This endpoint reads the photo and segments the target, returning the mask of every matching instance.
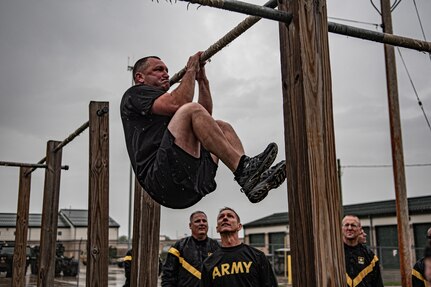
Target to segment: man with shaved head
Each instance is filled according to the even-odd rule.
[[[277,287],[278,285],[270,263],[263,252],[241,242],[238,234],[242,227],[241,221],[236,211],[228,207],[220,209],[217,219],[217,232],[220,233],[222,247],[206,259],[203,264],[202,271],[201,287]]]
[[[188,208],[216,189],[215,178],[219,159],[231,170],[242,191],[252,203],[256,203],[264,199],[270,190],[276,188],[284,182],[286,175],[286,168],[284,160],[271,167],[276,157],[278,149],[276,143],[270,143],[263,152],[253,157],[247,156],[238,135],[230,124],[224,121],[214,119],[212,115],[213,109],[212,96],[204,65],[200,60],[201,51],[189,58],[186,67],[186,71],[179,85],[171,91],[167,65],[158,57],[154,56],[145,57],[137,61],[133,69],[133,77],[135,85],[128,89],[123,96],[120,109],[127,149],[133,169],[140,184],[157,203],[172,208]],[[193,102],[196,82],[199,95],[196,102]]]

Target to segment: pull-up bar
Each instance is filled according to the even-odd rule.
[[[431,53],[431,43],[424,41],[390,34],[372,31],[336,23],[328,22],[328,31],[334,33],[382,43]],[[267,19],[276,20],[288,24],[292,21],[292,16],[289,12],[275,10],[270,8],[235,0],[179,0],[182,1],[198,4],[241,13],[262,17]]]
[[[87,121],[65,139],[57,146],[55,148],[53,151],[56,152],[63,148],[65,146],[89,127],[89,121]],[[109,112],[109,111],[108,107],[104,107],[103,109],[97,110],[96,114],[98,115],[96,116],[102,116],[107,113]],[[42,164],[46,161],[46,157],[44,157],[36,164]],[[33,167],[25,174],[27,175],[33,172],[36,168],[37,167]]]
[[[0,166],[19,167],[31,167],[36,169],[37,168],[47,168],[47,165],[45,164],[38,164],[26,163],[14,162],[0,161]],[[68,170],[69,168],[68,164],[63,166],[61,166],[61,169]]]
[[[205,62],[218,52],[225,47],[255,24],[263,18],[256,16],[249,16],[221,38],[217,42],[212,45],[205,51],[203,53],[200,58],[201,62]],[[187,70],[184,68],[170,78],[170,85],[177,83],[184,75]],[[262,6],[266,7],[273,8],[277,7],[277,0],[270,0]]]

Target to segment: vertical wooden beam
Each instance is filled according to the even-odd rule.
[[[402,281],[402,286],[407,287],[412,287],[411,274],[411,270],[412,262],[411,257],[409,227],[409,216],[405,174],[401,124],[399,103],[397,77],[396,67],[395,52],[394,47],[386,44],[384,46],[386,71],[388,100],[390,123],[394,183],[396,196],[397,223],[398,233],[398,239],[400,259],[400,269]],[[391,13],[390,0],[381,0],[381,4],[383,27],[384,33],[393,34]]]
[[[135,197],[134,220],[133,249],[132,261],[131,284],[132,287],[150,287],[157,286],[159,246],[160,222],[160,205],[154,201],[144,190],[140,185],[138,181],[135,181]]]
[[[38,279],[37,286],[47,287],[54,286],[55,264],[55,255],[57,232],[59,197],[60,183],[61,167],[62,151],[61,149],[56,152],[53,151],[60,142],[58,141],[49,141],[47,145],[47,150],[46,161],[47,167],[45,171],[45,177],[43,203],[41,236]]]
[[[279,10],[292,12],[293,20],[289,26],[280,22],[280,42],[286,153],[290,233],[292,260],[293,286],[316,286],[335,287],[346,286],[345,277],[345,267],[341,227],[341,200],[337,177],[333,121],[331,80],[328,41],[326,2],[322,0],[311,1],[303,0],[279,0]]]
[[[89,180],[88,215],[87,263],[86,276],[86,286],[99,287],[103,287],[108,286],[109,228],[109,112],[109,103],[105,102],[91,102],[89,108]]]
[[[160,229],[160,205],[149,196],[147,192],[144,192],[143,197],[142,227],[145,236],[141,242],[141,247],[142,253],[141,253],[143,265],[142,267],[143,271],[143,276],[144,282],[143,287],[150,287],[157,286],[158,272],[159,263],[158,265]]]
[[[140,185],[140,184],[136,178],[135,179],[134,207],[133,222],[133,230],[132,253],[131,271],[130,286],[133,287],[139,287],[143,285],[143,282],[140,281],[140,273],[142,262],[141,254],[142,252],[140,243],[144,235],[142,234],[141,225],[141,218],[143,207],[143,197],[144,191]]]
[[[16,224],[15,239],[14,255],[13,260],[13,270],[12,285],[18,287],[25,287],[25,282],[26,252],[28,228],[29,212],[30,193],[31,183],[31,174],[26,174],[30,169],[25,167],[21,167],[20,170],[19,184],[18,201]]]

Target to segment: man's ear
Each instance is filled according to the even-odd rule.
[[[239,232],[242,228],[242,224],[240,222],[238,226],[238,230]]]
[[[137,72],[135,75],[134,79],[135,83],[143,84],[145,79],[145,77],[141,72]]]

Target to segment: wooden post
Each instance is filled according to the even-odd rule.
[[[13,261],[13,270],[12,285],[18,287],[25,287],[25,282],[26,252],[28,228],[29,214],[30,191],[31,185],[31,174],[25,175],[29,169],[25,167],[20,167],[20,174],[19,183],[18,202],[16,223],[15,240],[14,254]]]
[[[386,71],[388,100],[390,123],[392,154],[393,171],[394,175],[394,184],[396,196],[397,223],[398,233],[398,239],[400,259],[400,269],[402,282],[402,286],[407,287],[412,287],[411,274],[412,262],[411,257],[409,227],[409,216],[404,163],[402,136],[399,103],[396,66],[395,54],[394,47],[386,44],[384,46]],[[391,13],[390,0],[381,0],[381,4],[383,27],[384,33],[393,34]]]
[[[130,284],[131,287],[138,287],[142,285],[138,277],[140,270],[142,261],[141,260],[141,249],[140,243],[142,235],[141,232],[141,219],[143,199],[143,194],[144,192],[142,188],[136,178],[135,179],[134,203],[133,224],[133,230],[132,253],[131,271]],[[137,260],[133,260],[136,258]]]
[[[157,286],[159,246],[160,222],[160,205],[157,203],[146,193],[137,180],[135,182],[134,222],[133,235],[131,282],[131,287],[150,287]]]
[[[60,181],[61,169],[62,149],[54,153],[54,149],[61,143],[58,141],[49,141],[47,145],[47,152],[46,159],[47,167],[45,171],[45,177],[43,203],[41,236],[40,245],[40,251],[38,277],[37,287],[47,287],[54,286],[55,264],[55,255],[57,232],[59,197]]]
[[[99,287],[103,287],[108,286],[109,226],[109,112],[109,104],[106,102],[91,102],[89,108],[89,184],[88,207],[88,225],[86,283],[86,286]]]
[[[331,81],[328,41],[326,1],[320,0],[313,1],[299,0],[279,0],[279,9],[293,13],[293,20],[289,26],[280,22],[280,41],[283,101],[285,128],[285,145],[286,149],[290,239],[291,241],[293,286],[301,287],[305,286],[334,287],[346,286],[345,266],[341,228],[341,202],[337,177],[332,106]]]

